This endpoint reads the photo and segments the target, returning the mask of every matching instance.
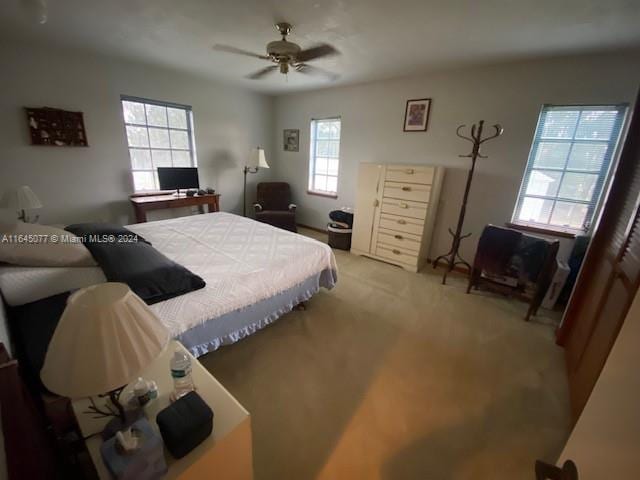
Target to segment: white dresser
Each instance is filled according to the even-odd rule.
[[[351,252],[358,255],[364,255],[391,263],[410,271],[417,272],[427,259],[445,168],[425,165],[406,165],[361,163],[359,169]]]

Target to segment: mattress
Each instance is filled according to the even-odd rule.
[[[17,306],[32,302],[68,291],[107,281],[100,267],[33,267],[11,266],[0,266],[0,290],[7,304],[11,306]]]
[[[293,288],[326,271],[331,272],[324,286],[330,288],[335,284],[337,268],[335,258],[329,246],[316,240],[233,214],[217,212],[127,226],[133,231],[145,237],[156,248],[168,257],[203,278],[206,283],[205,288],[150,306],[175,337],[192,328],[236,310],[240,310]]]
[[[232,214],[218,212],[132,225],[127,227],[146,238],[160,252],[205,279],[206,287],[150,306],[175,338],[179,338],[197,356],[221,345],[235,341],[270,323],[298,303],[307,299],[322,287],[332,288],[337,280],[337,268],[334,254],[328,245],[306,237]],[[20,290],[35,292],[31,281],[36,280],[38,292],[47,296],[105,281],[104,276],[98,267],[82,269],[59,269],[45,268],[38,272],[16,272],[8,276],[6,269],[23,267],[3,267],[0,271],[0,285],[6,300],[20,300]]]

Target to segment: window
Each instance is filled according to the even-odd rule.
[[[583,231],[589,228],[605,183],[612,158],[616,149],[626,111],[626,105],[594,106],[560,106],[544,105],[541,112],[513,217],[513,223],[543,228],[573,232]]]
[[[192,116],[191,107],[129,97],[122,97],[122,104],[134,186],[135,191],[151,191],[160,189],[158,180],[157,167],[196,167],[196,161],[192,128]]]
[[[309,178],[308,189],[310,193],[317,193],[335,196],[337,192],[340,146],[341,124],[340,118],[328,118],[330,119],[312,120],[311,125],[310,157]]]

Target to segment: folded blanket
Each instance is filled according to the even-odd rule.
[[[112,229],[106,230],[102,224],[80,224],[71,226],[66,229],[84,239],[84,244],[102,269],[108,281],[125,283],[148,304],[153,304],[203,288],[205,284],[204,280],[187,269],[171,260],[158,251],[143,239],[124,227],[118,227],[117,233]],[[103,233],[109,231],[113,233]]]

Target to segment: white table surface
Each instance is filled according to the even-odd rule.
[[[145,415],[157,432],[156,415],[170,404],[170,395],[173,389],[173,382],[170,372],[170,360],[177,348],[181,350],[191,357],[192,365],[192,377],[198,393],[214,412],[214,423],[213,432],[209,437],[186,456],[178,460],[174,459],[165,448],[165,458],[170,471],[166,478],[177,478],[190,467],[233,432],[246,425],[249,430],[249,445],[243,448],[248,448],[249,461],[251,460],[250,429],[250,415],[244,408],[178,341],[173,340],[155,361],[139,375],[146,380],[154,380],[158,386],[158,397],[144,407]],[[72,406],[83,437],[87,438],[86,445],[100,478],[109,479],[110,477],[102,460],[100,452],[101,440],[100,433],[111,418],[94,419],[92,413],[85,413],[91,401],[87,398],[72,401]],[[135,378],[132,383],[124,389],[121,399],[124,403],[131,394]],[[95,397],[96,404],[103,400]]]

